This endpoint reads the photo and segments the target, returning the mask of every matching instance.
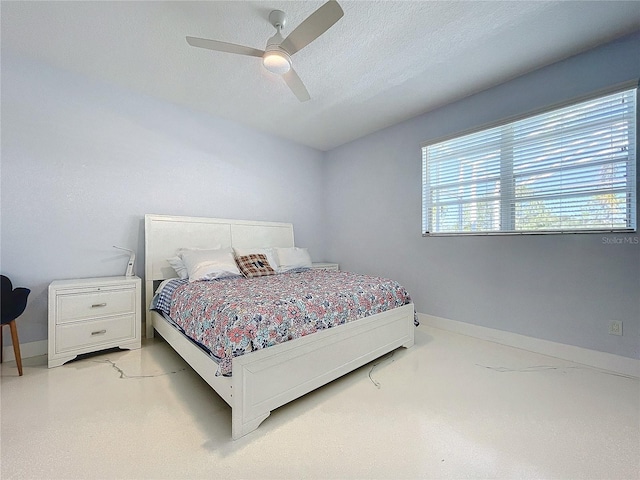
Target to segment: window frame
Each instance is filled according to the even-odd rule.
[[[640,201],[640,177],[638,155],[638,144],[640,112],[640,94],[639,81],[636,79],[565,101],[494,122],[489,123],[460,132],[433,139],[421,144],[422,162],[422,237],[439,236],[480,236],[503,235],[552,235],[575,234],[608,233],[637,233]],[[498,201],[500,205],[498,214],[500,218],[499,230],[430,232],[429,211],[430,186],[427,180],[427,159],[426,151],[428,147],[477,133],[505,127],[527,119],[618,93],[629,90],[635,90],[635,123],[633,127],[634,145],[628,150],[633,151],[634,178],[629,181],[634,182],[630,188],[635,196],[635,200],[629,207],[628,217],[631,221],[631,226],[624,228],[602,228],[535,230],[515,230],[515,211],[510,205],[515,198],[513,192],[514,182],[501,183]],[[500,161],[501,167],[499,176],[501,181],[505,175],[504,168],[505,164],[513,170],[513,160],[509,161],[501,157]],[[505,195],[501,192],[505,185],[511,190],[510,194]],[[503,230],[502,227],[505,223],[509,225],[510,230]],[[510,179],[515,179],[511,174]]]

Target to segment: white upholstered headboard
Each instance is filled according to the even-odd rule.
[[[153,297],[154,283],[160,280],[176,277],[176,273],[168,264],[167,259],[174,256],[179,248],[203,248],[232,247],[241,248],[264,247],[295,247],[294,241],[293,224],[287,223],[237,220],[194,217],[172,216],[146,214],[145,219],[145,292],[147,333],[148,337],[152,335],[151,318],[148,309],[149,303]]]

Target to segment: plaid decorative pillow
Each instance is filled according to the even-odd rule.
[[[276,274],[275,270],[270,265],[267,260],[265,255],[261,254],[249,254],[251,255],[241,256],[236,258],[236,261],[240,270],[245,277],[250,278]]]

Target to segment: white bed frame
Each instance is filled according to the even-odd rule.
[[[232,377],[216,376],[217,364],[155,311],[146,311],[146,337],[153,337],[155,329],[175,350],[232,408],[232,436],[234,440],[255,430],[269,415],[271,411],[401,346],[407,348],[414,344],[414,306],[411,304],[241,356],[232,360]],[[286,223],[248,221],[155,215],[145,215],[145,293],[148,306],[159,281],[177,276],[166,259],[174,256],[178,248],[236,247],[241,248],[294,246],[293,224]]]

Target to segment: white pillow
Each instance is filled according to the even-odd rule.
[[[179,256],[181,252],[187,251],[206,250],[216,250],[222,247],[218,244],[207,248],[182,248],[177,250],[176,256],[167,259],[167,261],[177,274],[179,278],[183,279],[187,279],[189,277],[187,269],[181,257]]]
[[[188,278],[188,272],[186,267],[183,261],[179,256],[175,256],[168,259],[167,260],[170,265],[177,273],[179,278],[184,279]]]
[[[275,248],[277,254],[279,265],[279,271],[280,273],[299,268],[312,268],[312,262],[309,254],[307,248],[291,247],[289,248]]]
[[[179,250],[178,256],[183,260],[188,272],[188,277],[190,282],[202,280],[209,280],[234,276],[241,276],[241,273],[237,265],[233,254],[230,248],[225,249],[203,250],[191,250],[183,249]]]
[[[277,272],[279,271],[279,266],[277,256],[274,248],[248,248],[244,249],[238,248],[234,248],[235,256],[238,257],[245,256],[253,254],[260,254],[265,255],[267,261],[273,270]]]

